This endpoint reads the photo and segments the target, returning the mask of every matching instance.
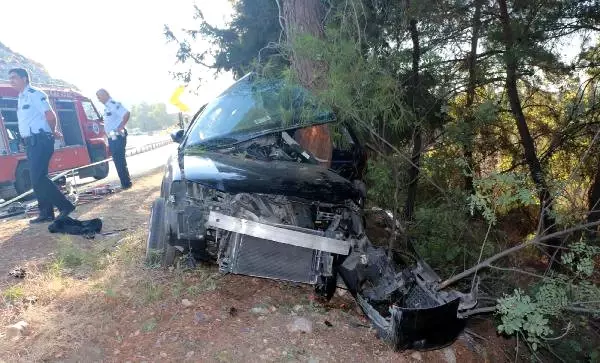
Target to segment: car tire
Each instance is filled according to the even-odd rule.
[[[153,264],[165,260],[161,255],[165,250],[165,245],[168,245],[167,241],[165,217],[165,202],[164,198],[157,198],[152,205],[149,224],[149,231],[147,239],[146,256],[147,262]]]
[[[106,178],[109,174],[110,169],[109,168],[109,162],[104,162],[106,163],[99,164],[93,167],[94,172],[93,173],[93,179],[100,180]],[[90,148],[90,152],[91,162],[94,163],[106,159],[106,151],[96,148]]]

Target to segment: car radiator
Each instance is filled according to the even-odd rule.
[[[232,232],[218,242],[220,252],[219,263],[221,272],[227,272],[311,284],[315,284],[321,275],[331,276],[333,258],[330,258],[332,253],[347,255],[350,249],[350,242],[330,238],[317,234],[320,232],[297,227],[284,227],[252,221],[223,214],[215,211],[211,211],[206,225],[210,228]]]
[[[220,262],[220,270],[224,272],[297,282],[312,284],[316,283],[319,269],[320,251],[285,244],[236,233],[232,238],[226,252]]]

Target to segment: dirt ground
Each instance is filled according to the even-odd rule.
[[[23,320],[29,324],[22,336],[9,337],[4,328],[0,332],[0,362],[237,362],[254,361],[287,362],[458,362],[507,361],[511,352],[509,342],[496,336],[493,325],[487,320],[474,320],[468,330],[451,347],[431,352],[393,352],[379,340],[349,295],[339,292],[327,305],[314,300],[311,287],[241,276],[219,274],[215,266],[204,265],[192,270],[172,269],[167,271],[144,263],[146,230],[151,202],[159,193],[160,173],[137,179],[133,188],[80,207],[75,216],[81,219],[101,217],[104,224],[103,233],[127,228],[119,233],[90,240],[81,237],[53,235],[47,232],[47,225],[30,226],[25,219],[0,220],[0,287],[2,291],[0,323],[5,327]],[[7,272],[18,265],[24,266],[28,274],[23,280],[10,277]]]

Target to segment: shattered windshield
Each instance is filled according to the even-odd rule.
[[[192,126],[186,143],[188,146],[221,144],[227,139],[227,144],[244,141],[257,136],[272,132],[286,129],[325,123],[334,121],[333,113],[328,109],[318,105],[314,98],[305,90],[297,86],[290,86],[282,81],[264,80],[248,75],[235,83],[218,97],[209,103]]]

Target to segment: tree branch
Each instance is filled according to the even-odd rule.
[[[592,227],[600,225],[600,221],[590,223],[582,224],[575,227],[569,228],[562,231],[552,233],[541,237],[537,237],[529,241],[503,251],[466,270],[459,274],[442,282],[438,287],[438,290],[443,289],[456,282],[475,273],[480,269],[490,267],[490,264],[504,257],[527,247],[541,242],[550,240]]]

